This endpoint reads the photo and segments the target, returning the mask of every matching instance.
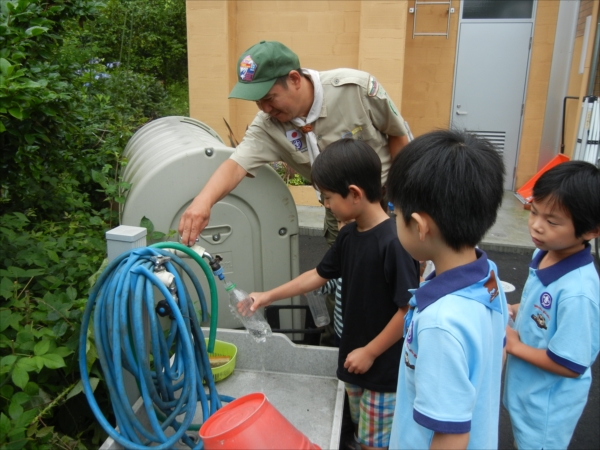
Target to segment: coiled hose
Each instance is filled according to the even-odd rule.
[[[91,408],[102,427],[117,442],[127,449],[170,449],[181,440],[191,448],[202,449],[202,441],[194,442],[185,432],[189,429],[198,429],[192,424],[198,401],[202,406],[203,422],[221,407],[221,401],[232,401],[227,397],[218,395],[210,367],[204,337],[189,294],[175,266],[179,266],[190,278],[198,295],[203,321],[207,319],[206,301],[201,287],[195,275],[179,257],[160,248],[144,247],[125,252],[111,262],[92,288],[82,320],[79,347],[79,364],[84,391]],[[119,431],[114,428],[103,415],[96,401],[90,384],[86,356],[90,320],[94,306],[94,335],[98,356],[108,388]],[[124,369],[136,378],[150,428],[146,428],[135,415],[129,403],[123,381]],[[164,297],[170,310],[171,326],[166,337],[155,310],[154,288],[158,289]],[[169,290],[165,284],[153,271],[158,263],[170,274],[173,289]],[[213,301],[212,318],[216,317],[216,290],[210,269],[207,275]],[[214,346],[214,333],[211,321],[210,346]],[[164,431],[171,426],[176,432],[168,437]],[[149,335],[144,330],[144,319],[149,324]],[[208,396],[203,386],[203,380],[208,388]],[[179,423],[176,418],[182,415],[184,419]]]

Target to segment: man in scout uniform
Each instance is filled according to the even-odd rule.
[[[238,61],[238,81],[228,97],[255,101],[260,110],[231,157],[218,168],[182,216],[178,227],[183,242],[193,246],[195,240],[208,223],[212,206],[234,189],[245,176],[253,177],[259,167],[266,163],[284,161],[309,181],[311,163],[321,150],[338,139],[350,137],[365,141],[376,151],[382,162],[382,181],[385,182],[392,159],[408,141],[405,125],[395,105],[375,78],[367,73],[351,69],[338,69],[321,72],[300,68],[299,58],[288,48],[277,41],[262,41],[242,53]],[[326,223],[326,236],[330,244],[337,234],[337,224],[332,215]]]
[[[245,176],[254,177],[258,168],[266,163],[283,161],[309,181],[312,163],[321,150],[341,138],[352,138],[365,141],[375,150],[382,162],[382,182],[385,183],[392,159],[408,141],[406,126],[395,105],[375,78],[368,73],[352,69],[338,69],[320,72],[301,68],[298,56],[283,44],[275,41],[262,41],[242,53],[238,61],[237,70],[238,81],[228,97],[256,102],[260,110],[247,130],[243,139],[229,159],[221,164],[181,217],[178,229],[183,243],[191,246],[209,221],[211,207],[233,190]],[[337,221],[328,209],[325,220],[325,234],[328,244],[332,244],[337,235]]]

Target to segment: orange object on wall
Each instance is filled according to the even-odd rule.
[[[527,204],[531,201],[532,197],[533,188],[536,182],[541,175],[550,169],[562,163],[570,160],[570,158],[563,154],[558,154],[553,158],[541,169],[519,189],[515,193],[516,196],[522,203]]]

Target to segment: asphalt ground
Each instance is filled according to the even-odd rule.
[[[600,449],[600,379],[599,358],[597,358],[592,367],[592,384],[586,406],[574,433],[569,449]],[[509,304],[519,303],[524,284],[528,275],[528,265],[532,255],[523,255],[493,251],[486,251],[488,258],[494,261],[497,265],[500,279],[515,286],[515,291],[506,294]],[[299,243],[300,263],[301,272],[314,268],[328,249],[324,237],[300,235]],[[513,443],[514,441],[508,412],[501,406],[500,417],[499,448],[510,450],[514,449]],[[595,268],[599,269],[598,263]]]

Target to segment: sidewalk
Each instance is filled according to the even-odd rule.
[[[529,235],[527,223],[529,213],[523,208],[523,204],[517,199],[512,191],[505,191],[503,202],[496,222],[486,235],[479,246],[485,250],[491,250],[509,253],[525,254],[530,255],[535,248]],[[323,234],[323,224],[325,209],[321,206],[311,206],[297,205],[300,231],[301,235],[319,236]]]

